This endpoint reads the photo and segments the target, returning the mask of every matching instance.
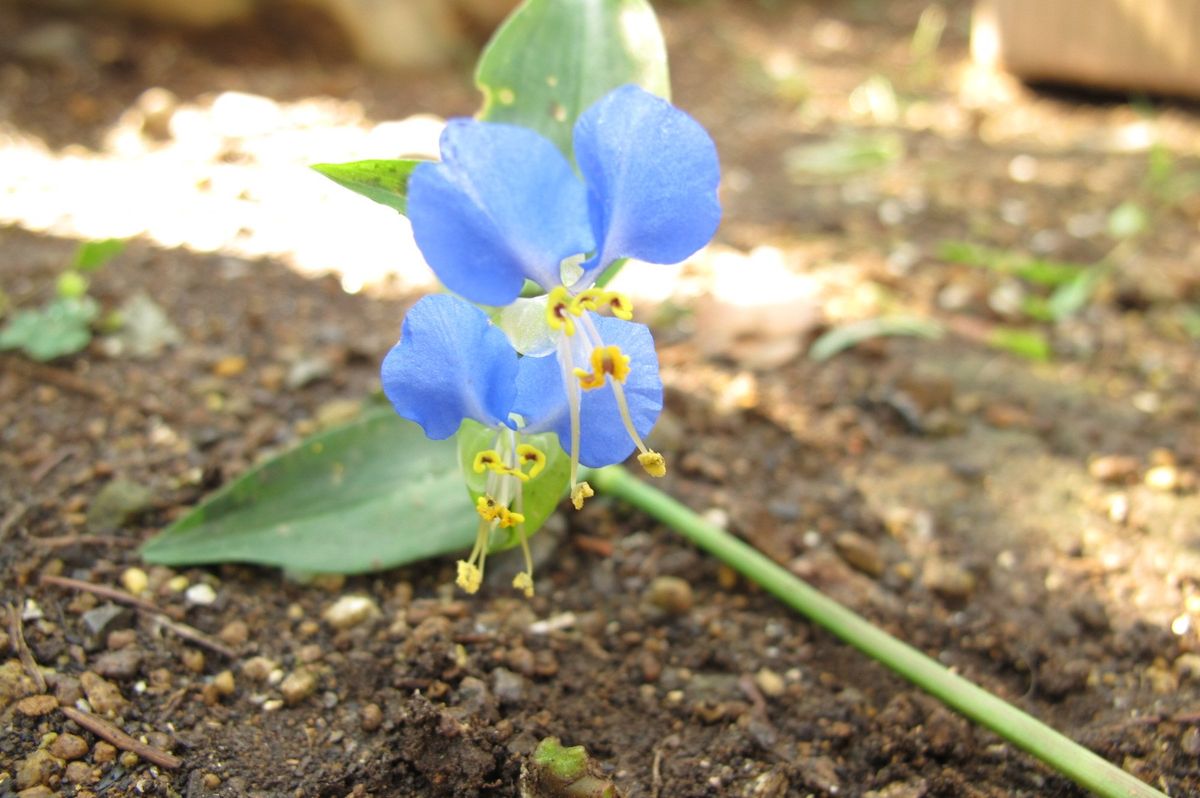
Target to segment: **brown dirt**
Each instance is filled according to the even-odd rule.
[[[724,3],[664,5],[678,103],[696,114],[718,140],[727,179],[724,246],[776,246],[794,272],[821,276],[828,321],[902,308],[940,319],[953,333],[938,341],[877,340],[820,365],[800,356],[768,369],[698,351],[685,320],[660,329],[669,409],[657,433],[674,466],[664,488],[873,621],[1174,796],[1200,792],[1200,646],[1197,349],[1186,325],[1199,300],[1196,193],[1165,197],[1146,188],[1148,151],[1113,144],[1145,119],[1120,100],[1039,94],[1001,82],[990,102],[969,103],[964,6],[954,5],[932,75],[920,75],[907,50],[922,3]],[[13,701],[38,689],[20,672],[15,638],[3,632],[0,672],[0,797],[16,794],[15,776],[53,732],[83,737],[81,764],[44,779],[62,795],[514,795],[522,758],[546,735],[585,745],[628,796],[1070,796],[1082,791],[799,618],[644,516],[601,497],[545,534],[558,545],[540,571],[537,598],[527,602],[496,586],[469,600],[451,589],[452,559],[370,576],[300,584],[261,568],[149,569],[148,599],[220,645],[190,643],[145,617],[124,614],[97,635],[83,621],[98,600],[38,579],[55,574],[117,588],[137,557],[133,547],[259,458],[301,437],[332,402],[368,394],[409,297],[344,293],[337,279],[301,277],[277,260],[201,254],[139,241],[94,279],[94,294],[107,308],[142,290],[169,313],[185,343],[151,361],[106,356],[101,348],[37,369],[6,354],[0,376],[0,600],[21,609],[25,640],[61,702],[74,703],[97,670],[119,691],[112,722],[183,761],[176,770],[118,756],[57,712]],[[2,65],[7,128],[42,137],[53,148],[98,146],[103,130],[148,85],[165,85],[184,99],[232,87],[284,99],[352,92],[373,120],[472,109],[467,70],[409,80],[379,77],[259,31],[192,41],[168,31],[88,19],[84,39],[119,56],[87,69],[19,60]],[[937,258],[939,241],[955,239],[1091,262],[1113,243],[1082,222],[1132,196],[1151,208],[1152,232],[1122,254],[1095,301],[1075,320],[1047,326],[1057,357],[1035,364],[987,347],[1001,277]],[[798,184],[783,167],[788,149],[861,128],[899,133],[905,156],[871,176]],[[73,241],[2,227],[3,289],[21,306],[47,298]],[[101,488],[118,476],[152,488],[152,503],[121,529],[97,535],[85,515]],[[1200,125],[1193,109],[1165,103],[1151,111],[1176,175],[1195,174]],[[846,97],[873,74],[889,75],[904,108],[898,122],[865,121]],[[322,617],[346,593],[372,597],[380,615],[339,631]],[[279,381],[299,352],[334,364],[327,377],[289,391]],[[669,613],[650,599],[663,576],[682,578],[691,589]],[[213,587],[212,603],[187,602],[178,580]],[[47,18],[4,10],[19,38]],[[1036,178],[1017,181],[1027,163],[1036,158]]]

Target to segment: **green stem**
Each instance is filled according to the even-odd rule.
[[[747,544],[707,522],[680,503],[617,466],[591,471],[587,477],[597,489],[622,499],[658,519],[777,597],[795,610],[959,712],[1037,758],[1081,786],[1105,798],[1166,798],[1163,794],[1017,708],[949,670],[921,652],[891,636],[801,580]]]

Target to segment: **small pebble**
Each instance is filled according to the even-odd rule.
[[[383,713],[380,707],[374,703],[369,703],[362,708],[360,715],[360,719],[362,730],[369,733],[376,731],[381,727],[383,720]]]
[[[187,589],[190,583],[188,578],[184,575],[178,575],[171,578],[166,582],[166,586],[169,592],[174,593],[180,593]]]
[[[119,759],[120,764],[127,769],[136,768],[140,761],[140,759],[137,754],[131,751],[127,751],[120,754]]]
[[[216,599],[216,592],[212,586],[205,582],[201,582],[191,586],[185,591],[185,599],[190,604],[200,606],[207,606],[213,604]]]
[[[115,627],[126,624],[132,620],[132,614],[128,609],[112,603],[107,603],[88,610],[84,612],[81,618],[85,626],[91,634],[98,637],[105,635]]]
[[[107,647],[110,651],[115,651],[126,647],[136,642],[137,634],[135,630],[131,629],[120,629],[112,631],[108,634],[106,643]]]
[[[221,779],[215,774],[210,772],[204,774],[202,778],[202,783],[205,789],[213,790],[219,787],[221,783]]]
[[[220,695],[227,696],[233,694],[236,688],[235,679],[230,670],[224,670],[215,675],[212,682],[215,689]]]
[[[493,671],[493,693],[502,706],[518,706],[524,702],[527,688],[527,682],[523,676],[500,666]]]
[[[136,596],[140,596],[147,588],[149,584],[149,578],[146,572],[140,568],[132,567],[125,570],[121,576],[121,583],[125,590]]]
[[[838,554],[852,567],[869,576],[876,578],[882,575],[885,567],[884,561],[877,544],[864,536],[852,531],[846,531],[837,535],[834,540],[834,547]]]
[[[80,684],[94,712],[102,716],[112,717],[118,715],[124,708],[127,702],[117,686],[92,671],[85,671],[80,677]]]
[[[245,661],[241,667],[243,674],[247,676],[250,680],[257,682],[265,682],[273,671],[277,668],[277,663],[270,659],[264,656],[255,656]]]
[[[1179,469],[1173,465],[1160,465],[1149,469],[1144,476],[1144,484],[1153,490],[1164,492],[1172,492],[1180,488],[1181,482]]]
[[[17,702],[16,711],[20,714],[29,717],[40,717],[49,714],[58,708],[59,704],[55,696],[42,694],[26,697]]]
[[[232,647],[238,647],[246,643],[249,637],[249,630],[248,626],[244,621],[238,620],[234,620],[224,626],[218,633],[218,638],[226,644]]]
[[[939,560],[931,560],[926,566],[923,576],[923,582],[928,589],[946,599],[959,601],[967,599],[973,594],[976,588],[976,580],[971,572],[957,564]]]
[[[143,658],[143,652],[138,648],[132,646],[113,651],[105,652],[96,658],[92,665],[92,669],[101,676],[112,679],[130,679],[138,674]]]
[[[39,749],[31,753],[17,766],[15,779],[17,790],[23,790],[40,785],[48,784],[62,773],[64,765],[63,761],[53,755],[49,750]]]
[[[63,733],[58,736],[49,748],[50,752],[58,758],[69,761],[79,759],[88,753],[89,745],[83,738],[75,734]]]
[[[115,746],[105,741],[99,741],[93,746],[92,757],[93,761],[97,764],[106,764],[115,761],[117,756],[117,750]]]
[[[1135,480],[1140,468],[1140,463],[1137,458],[1119,455],[1104,455],[1092,459],[1088,465],[1088,470],[1091,477],[1101,482],[1112,484],[1124,484]]]
[[[70,783],[77,784],[89,784],[95,780],[93,773],[93,766],[87,762],[79,761],[74,761],[67,764],[64,773],[64,780]]]
[[[681,615],[690,611],[694,603],[694,599],[692,587],[686,580],[672,576],[659,576],[652,581],[646,592],[646,599],[653,606],[669,614]]]
[[[289,705],[293,705],[302,701],[310,696],[315,690],[317,686],[317,680],[314,674],[307,669],[301,668],[287,675],[280,685],[280,690],[284,700]]]
[[[1179,745],[1182,751],[1187,755],[1194,758],[1200,755],[1200,729],[1194,726],[1187,729],[1181,736]]]
[[[191,648],[184,648],[181,654],[181,659],[184,666],[190,672],[199,674],[204,671],[206,663],[206,658],[204,652]]]
[[[756,685],[763,695],[772,698],[777,698],[785,694],[786,689],[786,685],[782,676],[772,670],[765,668],[761,668],[755,675],[754,680]]]
[[[333,628],[339,630],[345,630],[359,625],[370,619],[376,618],[381,616],[380,608],[371,597],[351,595],[342,597],[326,609],[322,617]]]

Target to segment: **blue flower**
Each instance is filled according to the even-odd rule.
[[[578,508],[591,489],[577,479],[577,464],[598,466],[621,461],[636,448],[645,470],[658,477],[665,473],[664,459],[643,442],[661,410],[662,389],[649,330],[632,322],[628,297],[593,287],[598,277],[618,259],[634,258],[655,263],[676,263],[706,244],[715,231],[721,216],[717,195],[719,168],[715,147],[703,128],[688,115],[636,86],[625,86],[611,92],[580,115],[573,132],[574,153],[580,176],[551,142],[529,129],[462,119],[449,122],[441,140],[442,162],[419,165],[410,179],[408,213],[419,248],[442,282],[451,290],[480,305],[506,305],[516,301],[527,279],[546,290],[544,320],[554,344],[550,356],[521,359],[516,404],[526,403],[528,429],[553,429],[572,459],[572,498]],[[617,318],[598,316],[607,309]]]

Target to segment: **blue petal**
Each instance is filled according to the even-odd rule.
[[[527,277],[548,289],[561,283],[560,264],[564,258],[592,251],[595,245],[587,219],[586,191],[563,156],[549,140],[525,128],[460,119],[449,122],[441,138],[442,162],[418,165],[409,181],[408,212],[416,242],[430,266],[448,288],[474,302],[489,305],[506,305],[518,296]]]
[[[410,309],[404,320],[400,340],[384,359],[381,376],[384,392],[400,415],[421,425],[429,439],[442,439],[454,434],[464,419],[469,418],[489,426],[495,426],[506,421],[516,393],[517,356],[503,332],[493,325],[482,311],[459,298],[447,295],[431,295],[423,298]]]
[[[635,429],[644,441],[661,413],[663,392],[653,337],[645,325],[589,314],[605,345],[617,345],[630,359],[631,369],[623,388]],[[513,411],[523,416],[530,431],[552,430],[556,433],[563,448],[570,454],[570,421],[562,372],[557,355],[538,358],[526,357],[521,360],[517,379],[518,392]],[[600,467],[624,461],[636,448],[624,425],[610,381],[604,388],[581,392],[581,416],[580,462],[589,467]],[[587,367],[587,362],[576,365]]]
[[[630,84],[612,91],[578,117],[574,130],[574,153],[588,188],[589,216],[600,249],[585,278],[589,283],[596,273],[618,258],[631,257],[655,263],[674,263],[683,260],[710,241],[720,221],[721,210],[717,197],[719,166],[715,145],[700,124],[662,99]]]

